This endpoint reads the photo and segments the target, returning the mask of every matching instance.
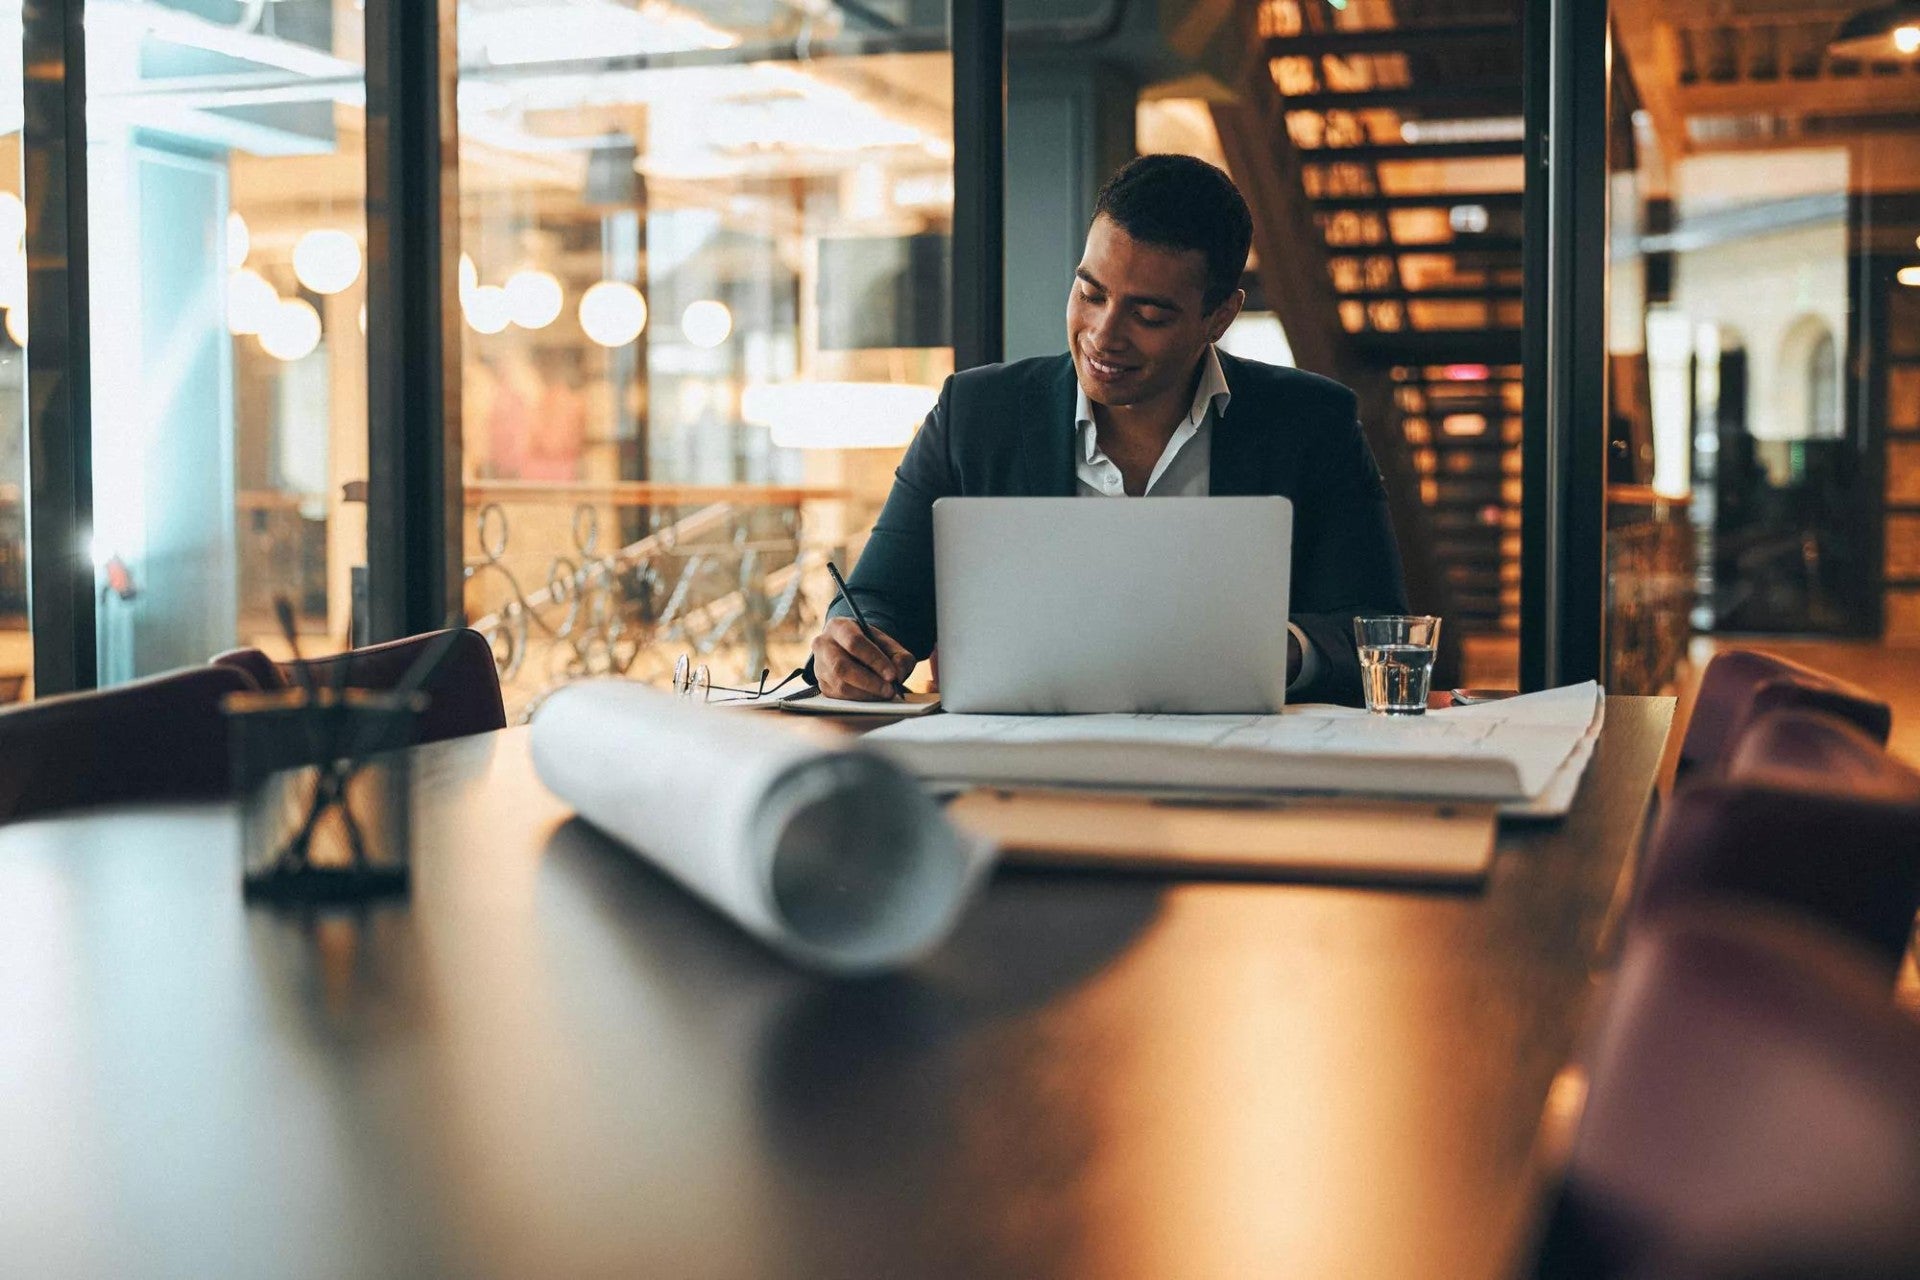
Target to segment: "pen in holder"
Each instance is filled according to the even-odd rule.
[[[243,893],[248,900],[317,904],[354,902],[404,894],[408,889],[410,824],[409,757],[402,749],[410,745],[428,696],[417,691],[383,692],[335,687],[322,690],[305,681],[302,688],[230,695],[225,699],[235,792],[241,806]]]

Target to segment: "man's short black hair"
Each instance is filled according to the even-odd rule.
[[[1202,252],[1207,264],[1204,304],[1209,313],[1239,288],[1251,245],[1252,219],[1244,198],[1226,173],[1197,158],[1175,154],[1152,154],[1138,157],[1116,172],[1099,191],[1093,217],[1107,216],[1132,239],[1161,249]]]

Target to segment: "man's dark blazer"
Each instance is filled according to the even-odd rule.
[[[1232,400],[1212,428],[1210,479],[1211,495],[1281,495],[1295,503],[1290,613],[1322,657],[1316,680],[1289,693],[1293,701],[1361,702],[1360,674],[1351,621],[1358,613],[1405,613],[1403,575],[1379,471],[1357,422],[1355,393],[1338,383],[1304,372],[1243,360],[1219,352]],[[932,505],[947,496],[1073,496],[1076,492],[1076,374],[1068,354],[964,371],[950,379],[896,472],[896,480],[848,585],[869,622],[924,659],[936,644]]]

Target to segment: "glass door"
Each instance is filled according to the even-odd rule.
[[[895,464],[953,366],[949,297],[953,210],[952,67],[943,5],[741,7],[708,0],[463,0],[459,15],[467,613],[497,647],[512,715],[557,683],[594,672],[661,680],[684,653],[730,684],[797,665],[821,618],[827,557],[848,564],[887,491]]]
[[[293,604],[302,648],[316,653],[348,644],[352,609],[351,567],[364,561],[364,507],[344,501],[343,483],[366,474],[364,203],[365,79],[360,5],[350,0],[88,0],[87,21],[94,487],[100,678],[104,684],[198,662],[240,644],[287,656],[272,605],[282,595]]]

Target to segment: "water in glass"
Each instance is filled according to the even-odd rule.
[[[1361,645],[1359,649],[1367,705],[1372,710],[1389,714],[1423,714],[1426,709],[1436,651],[1433,646],[1409,644]]]

